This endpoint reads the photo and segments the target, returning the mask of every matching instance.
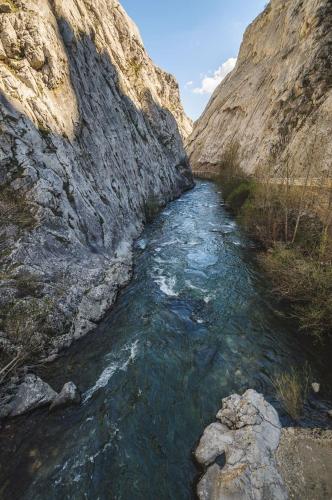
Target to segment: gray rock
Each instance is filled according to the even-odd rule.
[[[9,416],[12,410],[12,408],[10,404],[1,404],[0,402],[0,422],[3,418],[4,419]]]
[[[57,396],[57,393],[45,382],[35,375],[30,374],[25,376],[23,383],[18,388],[16,395],[10,405],[11,409],[9,416],[18,416],[29,412],[37,408],[47,406],[52,403]]]
[[[61,391],[54,400],[51,405],[50,410],[54,410],[55,409],[73,404],[79,404],[81,401],[81,394],[76,385],[72,382],[67,382],[63,387]]]
[[[279,444],[281,429],[278,414],[270,404],[265,401],[263,396],[252,390],[248,390],[243,396],[233,395],[223,400],[223,408],[218,412],[217,417],[221,422],[212,424],[205,430],[195,454],[197,461],[208,469],[198,484],[197,491],[200,500],[260,500],[269,499],[282,500],[288,497],[281,477],[277,469],[274,454]],[[219,466],[216,460],[223,453],[226,457],[226,463],[224,467]]]
[[[215,422],[206,428],[202,437],[199,445],[195,452],[195,456],[198,462],[204,466],[209,465],[215,461],[218,457],[224,453],[228,445],[230,445],[233,441],[232,433],[229,431],[228,427],[219,423]]]
[[[320,391],[320,384],[318,383],[312,383],[312,388],[315,393],[319,393]]]

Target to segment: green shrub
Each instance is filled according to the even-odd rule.
[[[324,190],[311,189],[309,181],[305,186],[300,186],[290,178],[288,165],[286,169],[287,175],[285,179],[273,179],[274,168],[267,166],[253,176],[249,176],[241,169],[238,156],[239,149],[237,143],[231,143],[226,148],[220,167],[218,179],[226,203],[234,212],[247,231],[267,252],[261,256],[261,261],[271,279],[275,293],[290,301],[293,316],[297,319],[300,329],[320,339],[332,330],[332,268],[330,260],[332,257],[331,230],[329,210],[331,210],[332,196],[324,201]]]
[[[245,180],[235,187],[226,198],[225,200],[230,207],[234,212],[238,214],[251,196],[252,196],[255,188],[255,185],[253,181]]]
[[[20,298],[29,297],[27,296],[34,297],[39,295],[42,288],[42,284],[37,277],[29,273],[21,273],[19,276],[15,277],[15,285],[17,289],[19,299]]]
[[[224,199],[228,206],[238,215],[241,209],[248,199],[252,196],[255,189],[255,184],[254,179],[244,172],[241,168],[238,155],[239,147],[238,142],[230,142],[225,148],[222,160],[219,166],[219,172],[217,177],[217,181],[220,185]]]
[[[161,205],[160,201],[158,197],[154,195],[150,195],[146,201],[145,200],[144,209],[145,219],[148,223],[153,221],[156,216],[157,216],[161,209]]]

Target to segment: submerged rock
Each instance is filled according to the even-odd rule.
[[[10,405],[10,411],[8,412],[8,416],[18,416],[29,412],[38,408],[46,406],[52,403],[58,395],[48,384],[35,375],[31,374],[25,376],[23,383],[21,383],[13,400]]]
[[[320,392],[320,384],[318,383],[312,383],[312,388],[313,390],[316,394]]]
[[[195,454],[197,461],[203,466],[208,468],[198,485],[197,492],[200,500],[229,500],[233,499],[242,500],[271,499],[282,500],[288,498],[283,481],[277,469],[274,454],[279,444],[281,429],[278,415],[274,408],[266,401],[262,395],[253,390],[248,390],[243,396],[233,395],[223,400],[223,408],[218,412],[217,417],[220,422],[213,423],[205,430]],[[218,457],[225,454],[226,459],[224,467],[220,467]]]
[[[81,394],[76,385],[72,382],[67,382],[63,387],[61,391],[54,400],[51,405],[50,410],[54,410],[55,409],[73,404],[79,404],[81,401]]]

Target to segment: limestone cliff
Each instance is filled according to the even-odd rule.
[[[174,78],[154,65],[144,49],[138,30],[117,0],[0,0],[0,331],[1,362],[8,361],[8,353],[14,355],[23,344],[23,352],[39,350],[40,346],[49,351],[81,336],[94,326],[114,300],[118,287],[128,281],[131,265],[131,243],[139,233],[148,212],[173,198],[192,185],[192,178],[181,140],[191,131],[191,122],[185,115],[180,103],[178,86]]]
[[[217,88],[201,118],[195,123],[194,130],[188,141],[188,149],[193,169],[197,172],[215,172],[223,161],[224,154],[230,143],[237,144],[242,168],[252,173],[257,167],[264,168],[273,162],[274,175],[279,176],[280,166],[285,158],[293,164],[297,177],[301,177],[309,155],[318,170],[330,168],[332,149],[332,6],[331,0],[272,0],[261,14],[246,30],[236,67]]]

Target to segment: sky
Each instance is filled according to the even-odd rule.
[[[198,118],[203,111],[215,87],[234,66],[245,29],[252,20],[263,10],[268,0],[120,0],[123,6],[139,27],[145,47],[155,64],[173,74],[179,82],[182,101],[187,114],[194,120]]]

